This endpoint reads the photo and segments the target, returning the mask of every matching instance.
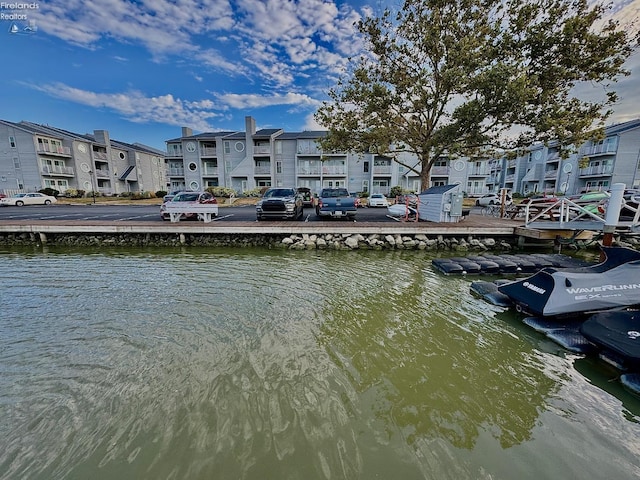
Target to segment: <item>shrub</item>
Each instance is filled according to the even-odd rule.
[[[169,192],[161,190],[160,190],[155,192],[155,196],[156,198],[160,198],[164,197]]]
[[[64,192],[64,196],[68,198],[80,198],[84,196],[85,192],[84,190],[76,189],[71,188],[73,189],[68,189]]]
[[[132,196],[133,194],[134,193],[130,192],[126,191],[128,192],[122,192],[118,195],[123,198],[128,198]]]
[[[60,192],[58,190],[50,188],[51,187],[47,187],[38,191],[40,192],[38,193],[43,193],[43,194],[51,196],[56,197],[58,196]]]
[[[225,187],[221,187],[217,186],[219,187],[210,187],[206,188],[206,191],[210,193],[216,197],[230,198],[232,196],[236,196],[237,194],[235,190],[231,188]]]
[[[249,190],[247,190],[243,192],[245,196],[250,197],[261,197],[263,193],[262,190],[263,189],[259,187]]]
[[[405,191],[402,186],[398,185],[397,186],[393,186],[390,190],[389,196],[393,198],[403,194],[404,193],[409,193]]]

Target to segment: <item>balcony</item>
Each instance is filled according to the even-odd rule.
[[[271,173],[271,168],[270,164],[257,164],[254,168],[254,175],[270,175]]]
[[[253,149],[253,154],[256,155],[269,155],[271,152],[271,146],[269,145],[264,145],[262,146],[254,146]]]
[[[212,167],[206,168],[207,167],[203,168],[202,175],[205,176],[217,176],[218,174],[218,167]]]
[[[107,161],[107,153],[105,152],[98,151],[94,151],[93,150],[92,155],[94,159]]]
[[[545,171],[544,178],[547,179],[553,179],[557,178],[558,172],[557,168],[556,170],[549,170]]]
[[[588,147],[583,148],[581,152],[583,156],[590,156],[607,154],[611,154],[617,152],[617,144],[611,142],[607,142],[609,143],[595,145]]]
[[[110,173],[108,169],[96,169],[95,172],[96,177],[99,178],[107,178],[107,180],[110,176]]]
[[[431,170],[431,176],[448,176],[450,171],[450,167],[446,166],[433,166]]]
[[[49,154],[59,156],[57,155],[64,156],[71,156],[71,151],[69,147],[65,147],[61,146],[44,144],[37,144],[37,153],[42,154]]]
[[[182,149],[181,148],[175,149],[172,148],[167,150],[167,157],[182,157],[183,155]]]
[[[373,174],[376,175],[391,175],[392,173],[392,169],[391,165],[374,165],[373,168]]]
[[[486,165],[484,165],[480,167],[475,166],[470,169],[469,174],[471,176],[486,176],[490,174],[490,170],[488,169]]]
[[[319,147],[315,146],[303,145],[298,145],[297,152],[297,154],[302,155],[322,155],[322,151]]]
[[[298,175],[320,176],[321,172],[321,170],[320,166],[316,166],[318,167],[299,167],[298,170]]]
[[[50,176],[74,176],[74,169],[71,167],[67,167],[55,166],[44,165],[42,168],[42,174]]]
[[[201,147],[200,149],[200,153],[201,157],[213,157],[217,156],[217,149],[214,147]]]
[[[323,166],[322,169],[322,175],[339,176],[344,176],[347,174],[347,170],[346,166]]]
[[[579,174],[581,177],[590,176],[610,176],[613,172],[613,165],[595,165],[584,168],[580,168]]]
[[[184,177],[184,168],[169,168],[168,171],[168,175],[171,177]]]

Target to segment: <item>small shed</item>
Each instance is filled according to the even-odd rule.
[[[418,205],[419,219],[425,221],[455,223],[459,221],[463,218],[463,194],[460,184],[452,184],[450,185],[434,186],[424,191],[418,195],[419,199]]]

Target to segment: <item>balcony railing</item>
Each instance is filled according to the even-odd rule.
[[[380,166],[373,166],[373,174],[376,175],[391,175],[392,171],[392,167],[389,165],[384,165]]]
[[[447,166],[433,166],[431,170],[431,175],[434,176],[448,176],[451,169]]]
[[[320,155],[323,153],[321,149],[317,147],[311,146],[303,146],[299,145],[297,149],[297,153],[300,155]]]
[[[182,149],[168,149],[167,152],[167,157],[182,157],[183,155]]]
[[[609,175],[613,173],[613,165],[596,165],[583,168],[580,169],[580,176],[586,176],[605,175]]]
[[[200,151],[200,155],[204,157],[207,156],[217,156],[217,149],[214,147],[201,147]]]
[[[600,154],[613,153],[617,152],[617,144],[613,143],[602,144],[594,145],[590,147],[586,147],[582,149],[581,153],[585,156],[596,155]]]
[[[44,165],[42,168],[42,173],[46,175],[55,175],[74,176],[74,169],[71,167],[67,167],[55,166]]]
[[[106,152],[94,151],[92,153],[94,159],[105,160],[107,160],[107,154]]]
[[[44,144],[38,144],[37,149],[37,153],[46,153],[63,155],[67,156],[71,156],[71,151],[69,147],[65,147],[61,146]]]
[[[544,178],[547,179],[553,179],[557,178],[558,171],[557,169],[555,170],[551,170],[545,171]]]
[[[168,171],[169,176],[175,177],[176,176],[184,176],[184,168],[169,168]]]
[[[268,145],[264,146],[254,146],[253,149],[253,153],[256,154],[270,154],[271,152],[271,147]]]
[[[257,175],[268,175],[271,173],[271,169],[270,165],[266,164],[268,165],[256,165],[254,169],[254,174]]]
[[[110,175],[109,170],[105,169],[96,169],[95,172],[97,178],[109,178]]]
[[[483,176],[488,175],[490,174],[490,170],[489,170],[486,165],[481,167],[472,167],[469,172],[469,175],[476,176]]]
[[[317,167],[302,167],[298,169],[298,175],[308,175],[319,176],[321,172],[321,168],[319,166]]]
[[[203,176],[217,176],[218,174],[218,167],[212,167],[208,168],[203,168]]]
[[[324,166],[323,165],[322,170],[323,175],[327,175],[342,176],[346,175],[346,171],[347,171],[346,167],[342,166],[338,167],[339,166],[330,167],[332,166]]]

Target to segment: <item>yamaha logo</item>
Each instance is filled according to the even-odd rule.
[[[544,294],[546,291],[546,290],[542,288],[532,284],[527,281],[523,283],[523,286],[527,288],[528,289],[540,294]]]

